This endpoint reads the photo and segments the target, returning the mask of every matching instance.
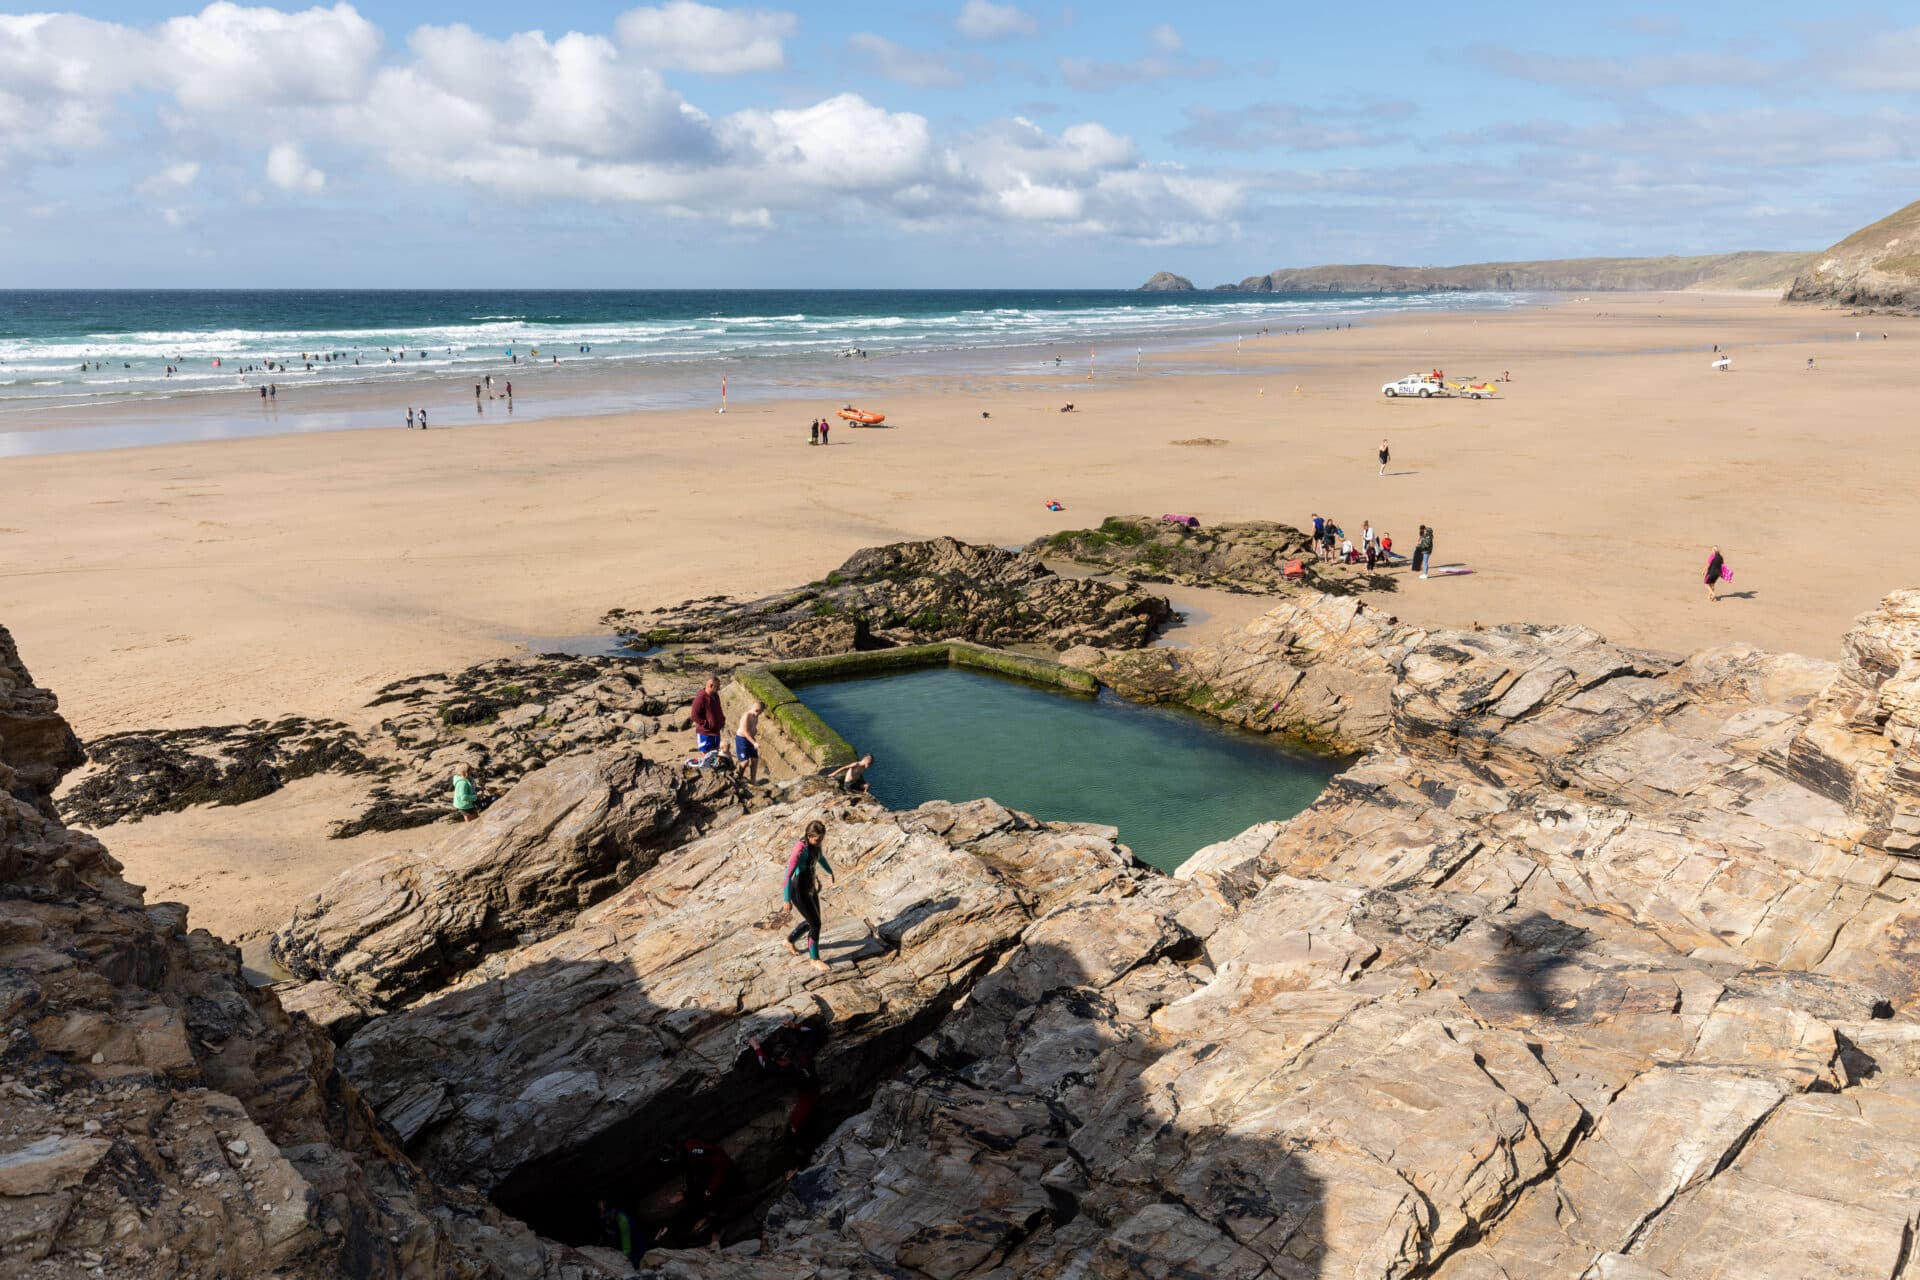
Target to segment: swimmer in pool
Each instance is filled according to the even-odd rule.
[[[827,776],[831,778],[842,775],[840,782],[844,790],[853,793],[864,793],[868,791],[866,775],[874,763],[874,756],[869,752],[857,760],[829,772]]]

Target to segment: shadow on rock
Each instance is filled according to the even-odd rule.
[[[768,1215],[764,1244],[767,1256],[866,1274],[1135,1277],[1318,1277],[1325,1252],[1324,1181],[1285,1137],[1239,1128],[1225,1106],[1213,1114],[1182,1109],[1168,1087],[1183,1071],[1204,1070],[1215,1046],[1168,1040],[1148,1028],[1152,1013],[1200,986],[1204,973],[1176,960],[1191,939],[1122,907],[1117,915],[1069,909],[1065,928],[1085,931],[1071,945],[1045,940],[1050,922],[975,989],[964,1008],[916,1048],[916,1064],[878,1089],[871,1109],[849,1121]]]

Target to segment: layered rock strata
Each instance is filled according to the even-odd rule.
[[[331,1008],[370,1010],[392,1007],[443,986],[494,952],[524,945],[566,927],[581,912],[627,885],[666,852],[743,813],[755,801],[733,774],[649,763],[634,747],[569,757],[537,772],[438,846],[387,854],[348,870],[303,904],[270,941],[273,956],[299,978],[326,979],[341,990],[329,998]]]
[[[816,656],[854,650],[959,638],[994,646],[1021,644],[1060,650],[1079,644],[1126,648],[1144,646],[1173,615],[1169,601],[1126,585],[1056,575],[1034,555],[939,538],[863,549],[823,579],[798,590],[748,602],[717,596],[646,614],[615,610],[605,620],[644,644],[685,644],[759,660]]]
[[[1920,1211],[1920,859],[1904,857],[1913,752],[1914,593],[1898,593],[1854,627],[1840,665],[1728,646],[1682,658],[1622,648],[1581,627],[1413,628],[1349,599],[1291,599],[1235,636],[1157,668],[1144,655],[1070,651],[1081,665],[1249,723],[1312,727],[1366,751],[1307,812],[1200,851],[1174,878],[1138,869],[1105,829],[1040,823],[983,801],[895,813],[797,781],[768,805],[657,854],[597,906],[548,914],[467,969],[422,970],[408,930],[372,930],[322,961],[328,970],[391,973],[412,1004],[368,1019],[340,1052],[387,1127],[441,1184],[470,1183],[564,1239],[590,1238],[595,1195],[632,1206],[646,1235],[675,1216],[654,1147],[686,1138],[723,1144],[735,1162],[722,1216],[733,1250],[653,1251],[641,1272],[681,1280],[868,1275],[961,1277],[1324,1276],[1682,1280],[1696,1276],[1904,1276]],[[472,1229],[527,1249],[528,1269],[587,1265],[483,1215],[415,1208],[447,1193],[390,1190],[400,1153],[344,1171],[294,1149],[303,1110],[270,1116],[220,1053],[221,1082],[274,1151],[336,1169],[331,1187],[419,1247],[412,1274],[474,1274]],[[787,953],[779,895],[785,850],[812,819],[829,824],[825,973]],[[794,1089],[740,1052],[793,1018],[823,1029],[815,1124],[786,1138]],[[95,960],[94,1001],[32,1024],[66,1062],[100,1042],[74,1014],[109,992],[110,1026],[151,1005],[149,966]],[[10,1169],[84,1196],[109,1183],[83,1147],[21,1153],[49,1134],[22,1131],[0,1141],[0,1213],[14,1207]],[[516,855],[467,850],[470,897],[530,883],[527,842]],[[117,915],[112,895],[64,900],[60,957]],[[253,1268],[269,1247],[236,1226],[233,1241],[181,1233],[188,1256]],[[60,832],[69,871],[97,872],[97,845]],[[219,1115],[183,1108],[181,1136],[227,1138]],[[535,774],[504,805],[565,791]],[[42,794],[13,808],[47,830]],[[323,1126],[312,1141],[337,1154],[347,1142]]]
[[[1787,294],[1788,301],[1819,302],[1857,308],[1920,311],[1920,202],[1915,202],[1841,240],[1822,253],[1816,254],[1794,278]]]
[[[1230,522],[1198,528],[1147,516],[1109,517],[1096,529],[1063,531],[1034,540],[1027,549],[1034,554],[1064,557],[1081,564],[1122,573],[1141,582],[1176,582],[1241,592],[1265,594],[1350,594],[1362,590],[1395,590],[1398,577],[1389,571],[1368,572],[1363,565],[1350,566],[1320,561],[1308,535],[1291,526],[1273,522]],[[1298,562],[1302,574],[1296,578],[1286,577],[1287,564]]]
[[[580,1278],[603,1274],[586,1259],[537,1238],[480,1200],[432,1187],[400,1153],[358,1093],[333,1070],[333,1046],[313,1028],[288,1016],[272,993],[245,985],[235,949],[188,925],[180,904],[145,904],[98,841],[61,826],[48,795],[78,755],[51,694],[33,685],[7,631],[0,633],[0,1035],[0,1275],[197,1280],[210,1276],[367,1277],[423,1276]]]
[[[661,1142],[697,1136],[730,1149],[744,1193],[773,1168],[769,1152],[791,1100],[740,1055],[749,1036],[766,1036],[785,1019],[815,1018],[826,1026],[817,1079],[828,1099],[862,1098],[1036,919],[1064,900],[1136,893],[1145,877],[1113,844],[1111,830],[1040,824],[992,803],[932,804],[899,814],[823,792],[757,812],[680,849],[554,937],[489,959],[458,984],[359,1030],[342,1057],[412,1153],[440,1176],[481,1187],[540,1218],[564,1212],[565,1188],[595,1186],[632,1191],[660,1180],[651,1156]],[[832,968],[819,974],[788,950],[781,890],[787,853],[809,821],[828,823],[827,856],[834,870],[821,951]]]

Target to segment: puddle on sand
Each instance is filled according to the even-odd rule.
[[[570,656],[597,656],[644,657],[661,651],[658,646],[639,649],[629,648],[622,643],[623,637],[617,634],[603,632],[580,635],[506,635],[498,637],[503,641],[520,646],[529,654],[560,654]]]
[[[262,934],[241,945],[241,973],[243,978],[251,987],[264,987],[291,980],[297,976],[276,961],[269,952],[270,935]]]

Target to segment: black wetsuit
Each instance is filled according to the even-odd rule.
[[[790,946],[804,935],[809,938],[809,959],[818,960],[821,917],[816,870],[816,866],[832,874],[832,868],[825,858],[822,847],[802,839],[797,844],[790,858],[785,887],[785,900],[802,915],[802,923],[789,934]]]

